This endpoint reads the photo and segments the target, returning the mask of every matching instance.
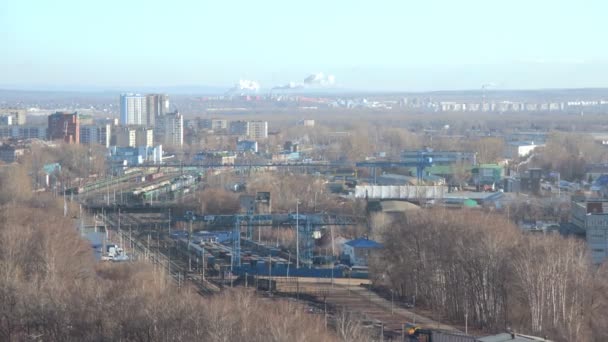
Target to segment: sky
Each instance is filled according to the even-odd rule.
[[[575,0],[368,0],[256,0],[178,0],[164,1],[146,0],[1,0],[0,6],[0,87],[35,88],[39,87],[106,88],[200,86],[230,87],[241,79],[256,80],[264,89],[291,82],[300,82],[308,75],[319,72],[335,75],[335,88],[377,91],[413,91],[478,89],[486,83],[497,89],[608,87],[608,46],[606,42],[608,1]]]

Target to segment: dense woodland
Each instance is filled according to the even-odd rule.
[[[115,264],[95,264],[89,243],[79,237],[73,217],[78,211],[71,207],[67,217],[63,217],[63,201],[49,195],[33,196],[31,188],[14,182],[19,169],[3,168],[0,174],[0,330],[0,341],[105,341],[109,340],[142,341],[367,341],[365,333],[358,325],[342,319],[339,329],[327,330],[321,317],[308,314],[301,305],[285,301],[269,302],[244,291],[229,291],[214,297],[204,298],[188,287],[178,289],[164,274],[150,265],[137,263]]]
[[[63,202],[50,194],[33,193],[41,184],[39,171],[44,163],[61,162],[60,180],[74,181],[91,174],[104,175],[104,151],[77,146],[46,147],[35,145],[20,163],[0,167],[0,341],[30,340],[61,341],[106,340],[151,341],[171,340],[248,341],[349,341],[366,340],[362,331],[344,318],[340,328],[329,331],[317,317],[305,314],[293,304],[273,305],[248,293],[236,291],[205,299],[187,287],[178,289],[153,267],[144,264],[100,265],[93,261],[90,248],[78,235],[73,218],[78,213],[73,207],[67,217],[63,217]],[[507,329],[551,338],[560,341],[608,341],[608,269],[591,267],[583,241],[552,235],[524,235],[509,220],[543,214],[529,212],[533,206],[528,203],[513,207],[509,217],[475,211],[425,210],[394,217],[372,218],[369,234],[384,243],[385,248],[372,262],[373,281],[378,286],[395,291],[401,299],[431,311],[437,320],[463,324],[466,315],[471,327],[490,333]],[[471,131],[492,130],[513,118],[497,117],[495,121],[450,121],[450,128],[432,138],[421,130],[425,127],[445,127],[444,118],[438,117],[413,119],[404,124],[396,117],[383,126],[347,124],[337,120],[319,124],[315,129],[286,128],[266,141],[269,151],[279,149],[283,141],[290,139],[321,147],[317,152],[321,158],[359,160],[381,151],[394,158],[403,149],[431,148],[476,151],[481,162],[497,162],[502,156],[505,142],[495,137],[469,135]],[[330,194],[322,180],[314,176],[282,174],[256,174],[246,192],[269,191],[273,193],[273,211],[294,212],[297,198],[301,211],[320,210],[359,215],[365,212],[361,203],[340,200]],[[545,148],[539,150],[527,165],[561,172],[562,179],[582,179],[588,164],[608,162],[608,152],[588,136],[567,132],[574,129],[572,120],[538,123],[561,132],[551,133]],[[218,214],[236,212],[239,207],[238,195],[224,188],[234,179],[209,178],[207,184],[186,207],[200,212]],[[219,140],[206,137],[185,150],[231,147],[232,140]],[[291,246],[294,236],[280,237],[282,245]],[[519,123],[525,129],[537,124],[524,121]],[[582,124],[595,125],[593,118],[582,120]],[[337,131],[348,132],[343,135],[331,134]]]
[[[386,247],[372,260],[373,278],[376,284],[392,290],[401,298],[417,305],[431,310],[436,319],[464,324],[466,316],[471,327],[486,331],[513,330],[538,336],[546,336],[557,341],[605,341],[608,337],[608,301],[606,295],[608,269],[605,265],[599,269],[591,266],[584,241],[552,234],[548,235],[523,234],[514,225],[497,215],[468,210],[458,211],[441,209],[424,212],[414,212],[395,217],[374,218],[377,237]]]

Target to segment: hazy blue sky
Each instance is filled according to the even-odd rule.
[[[256,80],[265,88],[291,81],[300,81],[308,74],[321,71],[335,76],[338,87],[353,89],[428,90],[478,88],[484,83],[493,83],[500,88],[576,87],[608,87],[607,1],[515,0],[418,0],[377,0],[373,1],[341,0],[242,0],[195,0],[147,1],[123,0],[1,0],[0,7],[0,85],[120,86],[231,85],[241,78]]]

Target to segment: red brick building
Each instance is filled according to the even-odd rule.
[[[74,144],[79,144],[80,140],[80,126],[77,112],[71,113],[61,112],[57,112],[48,117],[48,134],[49,140],[57,140],[61,139],[67,143]]]

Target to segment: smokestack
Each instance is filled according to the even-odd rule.
[[[228,92],[247,91],[252,91],[257,92],[260,88],[260,84],[256,81],[249,80],[245,80],[241,79],[238,83],[234,85],[235,86],[228,91]]]

